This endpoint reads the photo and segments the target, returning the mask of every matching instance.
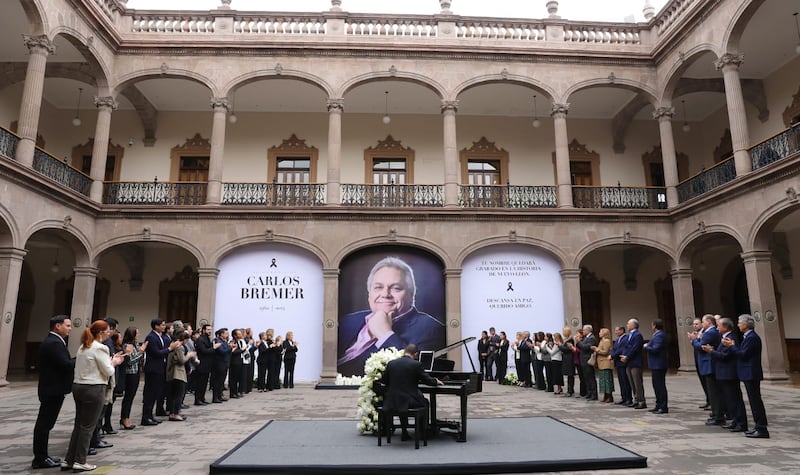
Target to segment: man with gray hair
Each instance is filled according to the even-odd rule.
[[[583,336],[579,337],[576,335],[577,345],[580,350],[579,359],[581,370],[584,376],[584,381],[587,391],[586,400],[598,400],[597,383],[595,376],[595,366],[589,363],[589,359],[593,353],[592,346],[597,346],[597,340],[592,333],[593,329],[592,325],[587,324],[583,326]]]
[[[637,409],[646,409],[643,380],[643,362],[642,351],[644,343],[643,337],[639,331],[639,323],[637,319],[632,318],[627,321],[627,328],[629,332],[629,337],[626,347],[621,351],[620,360],[626,364],[627,375],[633,391],[635,402],[628,406]]]
[[[728,318],[721,318],[719,324],[719,330],[722,335],[720,344],[715,348],[710,345],[703,345],[703,350],[709,353],[716,364],[714,368],[716,379],[723,395],[724,405],[726,413],[732,418],[732,422],[721,427],[735,432],[747,432],[747,421],[737,370],[736,356],[733,349],[737,344],[735,335],[733,331],[733,322]]]
[[[369,309],[347,315],[341,318],[339,329],[339,356],[337,362],[337,371],[346,376],[364,374],[364,364],[370,355],[382,349],[391,347],[404,348],[410,343],[415,343],[420,350],[439,350],[445,343],[445,325],[438,319],[415,308],[416,285],[412,269],[406,262],[396,257],[386,257],[375,264],[369,274],[367,281],[367,289]]]
[[[754,331],[755,320],[750,314],[741,314],[738,320],[738,326],[743,335],[741,343],[737,345],[735,340],[728,338],[723,340],[722,344],[730,348],[736,356],[736,366],[738,378],[744,383],[755,425],[753,430],[745,432],[745,436],[751,438],[770,438],[767,428],[767,418],[760,390],[760,382],[763,378],[763,374],[761,362],[762,344],[760,337]]]

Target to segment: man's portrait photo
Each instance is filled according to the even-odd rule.
[[[416,344],[420,350],[438,350],[446,345],[446,330],[444,322],[444,285],[443,266],[435,257],[423,251],[410,248],[384,246],[377,248],[371,248],[351,256],[343,262],[340,275],[340,294],[337,371],[345,376],[360,375],[364,374],[364,364],[371,355],[381,349],[392,347],[403,349],[410,343]]]

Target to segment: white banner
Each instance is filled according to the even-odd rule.
[[[554,257],[542,250],[530,246],[509,244],[493,246],[477,251],[465,260],[462,268],[461,293],[462,338],[473,336],[479,339],[482,331],[494,326],[498,334],[503,330],[507,335],[509,342],[514,342],[517,331],[561,332],[564,324],[563,294],[559,263]],[[467,345],[477,372],[479,365],[476,340]],[[468,372],[471,368],[465,351],[463,355],[463,370]],[[509,350],[508,359],[509,368],[514,366],[514,352]]]
[[[220,261],[217,285],[214,328],[252,328],[255,337],[270,327],[283,339],[287,331],[292,331],[299,348],[295,371],[295,382],[308,382],[318,380],[322,371],[323,306],[324,296],[322,266],[317,257],[302,249],[284,244],[258,244],[235,251]]]

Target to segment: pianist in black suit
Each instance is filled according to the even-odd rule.
[[[420,350],[437,350],[444,346],[445,338],[445,325],[436,318],[418,310],[414,307],[416,289],[413,271],[403,260],[395,257],[386,257],[374,265],[367,279],[368,301],[370,309],[347,315],[340,319],[339,338],[338,372],[346,376],[363,374],[365,361],[374,353],[382,349],[391,347],[403,348],[410,343],[415,343]]]
[[[405,411],[412,408],[428,407],[429,403],[417,386],[421,383],[432,386],[444,384],[439,380],[431,376],[424,371],[421,365],[417,360],[418,350],[417,345],[410,343],[405,348],[403,357],[390,361],[387,365],[382,377],[382,381],[386,386],[383,404],[384,409],[388,411]],[[402,420],[404,440],[408,439],[407,429],[407,420]]]

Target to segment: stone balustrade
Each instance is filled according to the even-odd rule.
[[[525,21],[501,19],[479,18],[459,18],[455,21],[456,29],[456,36],[459,38],[472,39],[486,39],[532,41],[542,41],[546,40],[546,27],[544,22]]]
[[[257,13],[236,15],[233,21],[233,33],[238,34],[275,35],[324,35],[326,31],[326,19],[318,14],[286,14]]]
[[[647,28],[644,24],[603,24],[583,22],[569,22],[564,25],[564,41],[575,43],[616,44],[626,44],[637,45],[642,43],[641,35],[641,31]]]
[[[692,5],[699,0],[673,0],[667,4],[657,16],[653,18],[653,25],[658,36],[660,36],[681,19]]]
[[[345,34],[353,36],[377,36],[400,37],[416,37],[425,38],[438,36],[438,24],[436,20],[429,16],[403,15],[356,15],[348,14],[345,19]]]
[[[189,12],[181,13],[158,13],[148,12],[138,13],[132,14],[132,31],[136,33],[203,33],[203,34],[214,33],[215,29],[215,19],[212,15],[206,14],[194,14]]]

